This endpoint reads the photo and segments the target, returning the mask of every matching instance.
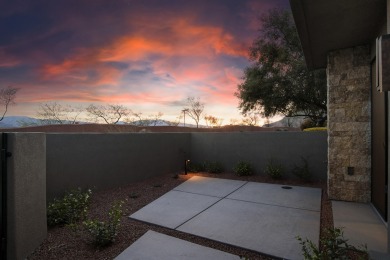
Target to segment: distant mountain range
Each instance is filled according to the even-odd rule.
[[[40,124],[40,120],[33,118],[25,116],[7,116],[9,117],[5,117],[1,122],[0,120],[0,128],[14,128],[23,126],[28,125]]]
[[[36,125],[40,125],[42,124],[41,120],[35,118],[24,116],[7,116],[1,121],[0,122],[0,128],[16,128],[26,126]],[[173,124],[168,121],[164,120],[159,120],[156,122],[149,121],[145,120],[139,120],[141,121],[136,121],[135,120],[134,125],[141,126],[168,126]],[[196,127],[196,125],[186,123],[185,126],[188,127]],[[90,122],[88,122],[77,122],[80,124],[86,124]],[[183,123],[180,123],[176,126],[184,126]],[[119,122],[119,124],[126,124],[123,122]],[[198,127],[206,127],[201,125]]]
[[[8,116],[3,119],[0,123],[0,128],[14,128],[26,126],[36,125],[40,125],[42,124],[40,120],[35,118],[24,116]],[[306,118],[302,117],[297,117],[289,118],[285,117],[278,121],[271,123],[268,125],[264,125],[264,127],[290,127],[299,128],[302,122]],[[139,121],[135,121],[134,124],[140,126],[166,126],[173,125],[169,121],[163,120],[159,120],[155,123],[156,122],[147,122],[144,120]],[[196,125],[187,123],[184,126],[189,127],[196,127]],[[184,125],[183,123],[179,123],[177,126],[183,127]],[[207,127],[203,125],[199,125],[200,129],[201,128]],[[79,124],[85,124],[89,122],[79,122]],[[123,121],[118,124],[125,124]]]

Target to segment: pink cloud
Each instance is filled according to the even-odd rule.
[[[154,21],[159,21],[158,27],[153,21],[146,22],[141,19],[137,21],[137,30],[128,35],[113,39],[103,46],[90,48],[80,48],[71,56],[60,63],[52,64],[46,64],[40,69],[43,81],[54,81],[64,84],[56,87],[58,92],[38,98],[41,100],[57,100],[86,101],[114,103],[132,103],[139,104],[147,102],[164,104],[174,100],[181,100],[190,95],[199,96],[209,96],[211,101],[215,103],[237,103],[234,94],[242,70],[225,64],[219,59],[224,56],[247,58],[247,47],[241,42],[222,28],[217,26],[196,24],[191,18],[175,17],[164,20],[156,16]],[[148,60],[155,76],[164,77],[169,73],[171,80],[158,84],[145,81],[142,85],[150,84],[150,87],[142,88],[134,86],[127,89],[119,86],[125,84],[134,84],[123,82],[123,77],[126,73],[127,69],[121,70],[107,65],[108,62],[117,62],[131,64]],[[75,89],[70,91],[64,85],[72,86],[74,85],[83,86],[84,92]],[[94,72],[95,77],[88,76],[88,71]],[[170,28],[162,33],[159,28]],[[186,88],[180,92],[177,88]],[[167,90],[172,87],[172,91]]]

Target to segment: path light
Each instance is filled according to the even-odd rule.
[[[184,166],[185,171],[185,175],[187,175],[187,169],[188,163],[191,161],[188,159],[185,160],[185,166],[184,164],[185,168]]]

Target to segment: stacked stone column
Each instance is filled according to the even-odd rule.
[[[368,46],[361,46],[352,48],[333,51],[328,54],[327,78],[328,90],[328,194],[331,199],[348,201],[365,202],[371,201],[371,122],[370,116],[371,112],[370,81],[370,50]],[[352,167],[349,175],[348,172],[348,167]],[[354,175],[350,175],[352,170]]]

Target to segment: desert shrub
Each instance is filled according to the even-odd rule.
[[[316,123],[310,119],[308,118],[306,119],[302,122],[300,126],[301,130],[303,130],[307,128],[312,128],[316,126]]]
[[[265,169],[265,173],[274,179],[278,179],[282,178],[284,173],[284,169],[281,163],[272,158],[268,161],[268,162]]]
[[[216,161],[206,161],[205,164],[205,170],[210,173],[219,173],[223,172],[224,169],[222,164],[220,162]]]
[[[191,161],[187,163],[187,170],[190,172],[196,172],[194,173],[205,171],[205,165],[200,163],[196,163]]]
[[[47,211],[47,222],[49,226],[52,226],[62,224],[73,224],[80,220],[83,220],[86,216],[89,203],[92,192],[89,188],[85,193],[80,188],[76,190],[72,190],[68,192],[60,199],[55,198],[53,201],[48,204]]]
[[[243,161],[239,161],[235,167],[234,170],[235,173],[240,176],[247,176],[252,175],[254,174],[254,170],[251,164],[247,162]]]
[[[134,192],[130,193],[129,197],[133,199],[136,199],[140,197],[141,196],[137,193]]]
[[[96,246],[101,247],[107,246],[113,242],[114,242],[120,223],[120,219],[122,215],[122,207],[123,201],[114,204],[108,214],[110,219],[106,222],[95,220],[88,220],[83,222],[86,229],[93,238],[93,242]]]
[[[305,238],[305,240],[298,236],[297,239],[300,243],[302,247],[302,252],[305,260],[340,259],[357,259],[351,257],[351,251],[359,254],[360,259],[368,259],[367,248],[365,245],[358,248],[348,244],[348,240],[344,238],[342,228],[331,228],[326,230],[325,238],[320,241],[322,245],[322,250],[318,247],[311,241]]]
[[[295,165],[295,166],[292,171],[293,174],[297,177],[302,180],[309,181],[310,181],[311,177],[311,172],[309,171],[309,167],[307,159],[306,159],[302,157],[302,165]]]
[[[306,132],[321,131],[327,131],[327,127],[313,127],[304,129],[302,130]]]

